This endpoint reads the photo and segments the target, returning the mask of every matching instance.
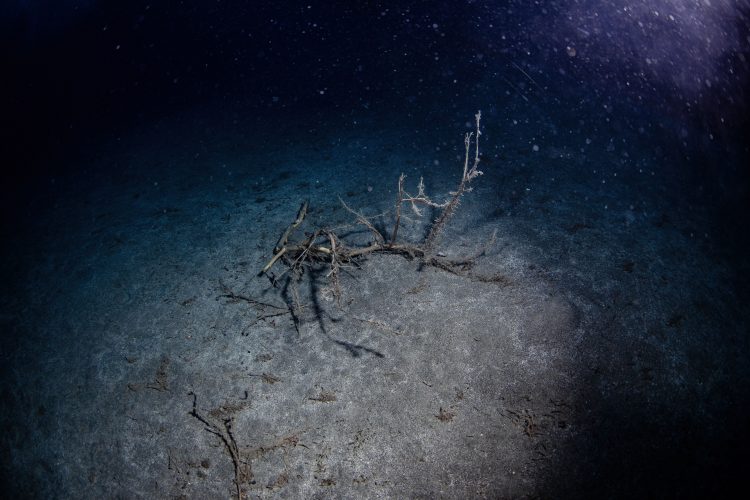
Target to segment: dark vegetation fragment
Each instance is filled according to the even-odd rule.
[[[406,193],[404,173],[398,178],[398,193],[394,208],[391,212],[369,217],[351,208],[341,200],[342,207],[355,217],[357,225],[362,226],[373,236],[368,246],[354,246],[346,243],[333,228],[319,228],[307,233],[302,241],[291,244],[290,237],[304,221],[308,213],[309,207],[307,202],[302,203],[293,222],[285,229],[274,248],[272,257],[261,270],[259,275],[266,275],[274,287],[280,288],[288,303],[288,310],[297,328],[304,309],[297,286],[305,272],[312,270],[316,275],[324,273],[328,283],[322,291],[331,296],[340,308],[342,295],[340,274],[345,267],[356,264],[358,260],[370,254],[379,253],[400,255],[408,259],[418,260],[421,266],[433,267],[456,274],[464,274],[470,271],[475,261],[485,253],[494,243],[496,234],[492,234],[487,243],[470,256],[462,258],[449,258],[435,250],[446,225],[457,209],[463,195],[471,190],[470,182],[483,173],[477,169],[480,159],[479,146],[481,111],[475,115],[476,131],[466,134],[464,139],[465,151],[463,173],[458,185],[447,200],[440,203],[434,201],[426,195],[424,181],[420,179],[416,194]],[[425,238],[420,244],[399,242],[398,237],[403,218],[402,209],[405,203],[417,217],[423,216],[423,210],[439,210],[439,214],[430,226]],[[393,225],[390,233],[380,229],[381,225],[373,222],[388,215],[393,216]],[[262,304],[226,291],[223,296],[235,300],[243,300],[257,306]],[[278,261],[286,268],[277,275],[270,271]],[[507,284],[503,278],[480,278],[480,281]],[[417,287],[408,293],[417,293],[422,290]]]

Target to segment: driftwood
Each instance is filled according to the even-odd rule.
[[[398,192],[394,209],[395,219],[393,228],[387,236],[376,228],[369,218],[349,207],[341,200],[343,207],[355,216],[357,224],[364,226],[373,236],[373,241],[368,246],[347,246],[331,229],[316,229],[300,242],[290,244],[289,239],[307,216],[308,201],[302,203],[293,222],[285,229],[274,248],[273,256],[260,271],[259,275],[267,274],[279,260],[288,267],[282,274],[290,271],[298,278],[306,264],[326,264],[329,268],[327,274],[334,297],[339,301],[341,296],[339,274],[342,266],[368,254],[379,253],[399,254],[412,259],[418,259],[421,263],[455,273],[468,269],[494,242],[496,236],[494,232],[487,243],[471,256],[459,259],[450,259],[434,251],[446,225],[455,212],[463,195],[471,190],[470,182],[483,174],[477,169],[480,161],[479,146],[481,111],[475,115],[476,131],[464,134],[465,156],[462,176],[456,190],[450,193],[450,198],[439,204],[425,194],[423,178],[419,182],[417,195],[408,194],[404,188],[406,176],[402,173],[398,181]],[[423,242],[419,244],[399,242],[397,238],[402,218],[402,206],[408,205],[417,216],[422,216],[424,207],[440,210],[439,216],[434,220]],[[275,282],[278,277],[269,276]],[[471,150],[472,143],[474,147],[473,156]]]

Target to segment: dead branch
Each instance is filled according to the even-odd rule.
[[[339,196],[339,200],[344,208],[351,213],[355,215],[357,223],[363,225],[374,235],[376,243],[383,245],[385,245],[384,238],[380,231],[376,229],[366,216],[350,208]]]
[[[274,249],[274,255],[267,265],[263,268],[259,274],[264,274],[272,267],[274,263],[282,257],[287,252],[286,244],[290,235],[303,221],[306,215],[308,206],[308,202],[304,201],[301,206],[295,219],[286,229],[279,239]]]
[[[299,279],[306,266],[328,266],[329,270],[326,276],[330,281],[332,291],[339,304],[341,294],[339,272],[344,265],[371,253],[385,253],[398,254],[411,259],[418,259],[425,265],[433,266],[454,273],[464,271],[494,243],[495,232],[488,243],[472,256],[460,259],[448,259],[440,254],[435,254],[434,250],[446,225],[456,211],[463,195],[471,190],[470,182],[483,173],[477,169],[480,160],[479,147],[481,112],[475,114],[476,131],[464,134],[465,155],[462,176],[456,190],[450,193],[450,198],[442,202],[433,201],[425,192],[424,180],[420,178],[416,195],[409,194],[404,187],[406,176],[402,173],[398,180],[398,192],[394,209],[395,219],[389,240],[361,213],[349,207],[341,200],[343,207],[355,216],[357,223],[367,228],[373,235],[374,241],[367,246],[349,247],[330,229],[318,229],[309,234],[301,243],[289,243],[290,234],[304,221],[308,206],[307,201],[302,204],[295,219],[283,232],[276,245],[273,256],[258,274],[265,274],[280,260],[288,266],[276,280],[287,272],[292,271],[291,288],[294,316],[301,313],[295,282]],[[421,206],[442,210],[432,224],[425,239],[421,244],[399,243],[397,239],[402,217],[402,206],[407,202],[416,216],[423,216]],[[472,142],[474,146],[473,163],[471,156]]]
[[[481,110],[475,116],[476,123],[475,152],[474,162],[471,169],[468,168],[472,133],[467,133],[464,140],[465,146],[465,159],[462,178],[456,191],[452,193],[452,197],[432,226],[424,244],[426,250],[431,251],[434,247],[447,222],[451,218],[459,204],[463,194],[471,189],[467,186],[473,179],[483,174],[478,168],[479,159],[479,146]]]
[[[244,295],[236,293],[220,279],[219,284],[223,293],[218,297],[227,298],[235,302],[243,301],[255,306],[268,307],[279,310],[286,310],[286,307],[276,305],[260,301]]]
[[[304,201],[301,206],[295,219],[287,228],[278,240],[277,244],[274,249],[275,252],[279,252],[286,244],[288,239],[291,234],[303,221],[306,216],[308,206],[308,202]]]
[[[215,422],[213,418],[200,414],[197,409],[197,395],[191,391],[189,394],[193,396],[193,402],[191,414],[205,425],[207,431],[219,437],[225,446],[230,455],[233,462],[237,495],[237,500],[242,500],[242,484],[248,481],[252,480],[253,474],[249,463],[242,460],[241,453],[231,430],[233,421],[232,415],[223,417],[221,424]]]

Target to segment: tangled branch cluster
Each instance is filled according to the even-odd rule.
[[[406,176],[402,173],[398,181],[398,193],[394,209],[395,217],[394,225],[389,237],[375,227],[369,218],[349,207],[341,200],[343,207],[355,216],[357,224],[364,226],[373,236],[373,241],[367,246],[347,246],[331,229],[316,229],[300,242],[291,244],[288,239],[305,218],[308,208],[308,202],[302,203],[295,219],[282,234],[275,247],[273,256],[259,273],[269,275],[274,283],[283,275],[289,272],[298,280],[307,265],[326,265],[330,288],[337,301],[342,297],[339,276],[342,266],[368,254],[377,253],[391,253],[418,259],[425,265],[433,266],[452,272],[467,268],[494,242],[495,232],[487,244],[472,256],[460,259],[449,259],[435,252],[435,248],[446,225],[455,212],[463,195],[471,190],[470,181],[483,174],[478,168],[480,159],[479,146],[481,111],[475,114],[476,131],[464,134],[465,155],[462,177],[455,191],[450,192],[450,197],[439,204],[426,195],[423,179],[419,181],[416,195],[408,194],[404,188]],[[432,223],[422,244],[400,243],[397,238],[402,216],[402,206],[408,204],[416,216],[422,216],[424,207],[441,210],[439,215]],[[278,261],[282,261],[287,269],[279,276],[273,276],[269,271]],[[292,288],[292,301],[297,304],[296,288]],[[471,152],[472,143],[474,145],[473,158]]]

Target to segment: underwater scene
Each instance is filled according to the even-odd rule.
[[[11,0],[0,7],[3,103],[0,260],[0,495],[4,498],[88,499],[423,498],[721,498],[745,486],[750,444],[750,3],[746,0],[619,0],[183,1]]]

